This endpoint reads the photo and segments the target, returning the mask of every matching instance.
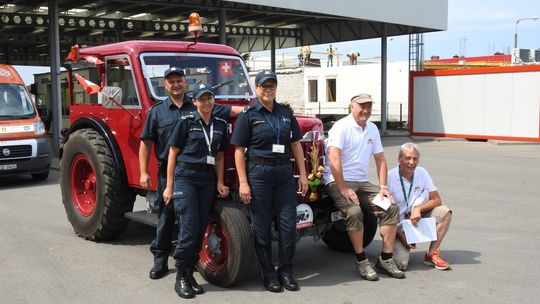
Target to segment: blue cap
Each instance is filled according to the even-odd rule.
[[[256,75],[255,80],[255,84],[258,85],[259,85],[270,79],[275,81],[277,84],[277,76],[275,72],[268,70],[262,70]]]
[[[195,87],[193,90],[193,98],[198,99],[204,94],[206,93],[210,93],[213,96],[215,96],[214,92],[212,91],[212,87],[207,84],[203,83],[195,86]]]
[[[164,77],[167,78],[170,74],[175,73],[181,76],[185,76],[184,70],[178,67],[171,67],[164,72]]]

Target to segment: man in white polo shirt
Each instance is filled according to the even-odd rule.
[[[373,281],[378,280],[378,276],[371,266],[363,250],[364,217],[363,210],[371,213],[380,219],[380,232],[382,239],[382,250],[376,264],[378,268],[395,278],[404,278],[405,274],[396,267],[392,258],[392,253],[399,217],[399,210],[387,188],[387,167],[379,132],[375,124],[368,120],[371,114],[373,100],[369,94],[359,94],[352,97],[350,107],[350,114],[335,123],[329,132],[327,147],[327,160],[325,164],[324,179],[328,193],[332,198],[336,206],[344,213],[347,230],[356,255],[356,264],[361,277],[367,280]],[[368,174],[369,162],[372,154],[375,160],[379,182],[379,186],[374,185],[369,182]],[[387,197],[392,203],[386,211],[380,207],[372,203],[377,194]]]
[[[448,207],[441,205],[441,199],[437,190],[427,170],[418,166],[420,155],[417,145],[413,143],[406,143],[401,146],[398,156],[398,165],[388,173],[388,189],[392,194],[399,206],[400,212],[400,222],[409,218],[414,225],[422,218],[431,217],[435,218],[436,222],[437,240],[431,242],[428,251],[424,257],[424,263],[437,269],[442,270],[450,269],[449,263],[443,259],[439,252],[439,248],[449,228],[452,216],[452,212]],[[408,244],[404,232],[399,228],[397,232],[397,239],[394,245],[394,259],[399,269],[405,270],[408,265],[410,254],[410,250],[416,248],[415,244]]]

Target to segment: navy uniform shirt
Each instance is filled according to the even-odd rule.
[[[248,148],[247,153],[247,159],[255,157],[262,158],[274,158],[278,157],[283,158],[290,159],[290,144],[302,138],[301,131],[290,107],[273,102],[273,111],[269,112],[260,101],[254,105],[247,108],[238,116],[233,134],[231,140],[231,144]],[[285,153],[278,153],[272,152],[272,146],[275,144],[285,145]],[[279,128],[279,143],[277,136]]]
[[[177,161],[199,164],[207,164],[207,156],[211,156],[215,157],[218,151],[224,151],[228,145],[227,132],[227,121],[219,117],[212,115],[209,126],[204,122],[198,112],[192,112],[191,114],[185,115],[177,122],[169,142],[170,145],[180,148],[180,152],[177,156]],[[211,135],[209,130],[213,129],[211,144],[211,154],[208,148],[206,137],[210,141]]]
[[[182,116],[198,110],[193,103],[191,97],[185,95],[183,104],[181,108],[178,108],[169,97],[165,100],[157,103],[149,110],[145,124],[139,139],[146,140],[150,140],[154,142],[154,150],[157,160],[161,162],[166,162],[168,158],[169,147],[168,142],[171,134],[176,123]],[[231,108],[230,106],[215,105],[213,112],[215,116],[227,120],[229,119]]]

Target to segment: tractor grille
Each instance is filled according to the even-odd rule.
[[[11,159],[16,158],[31,157],[32,153],[32,146],[30,145],[18,145],[14,146],[6,146],[0,147],[0,160]]]

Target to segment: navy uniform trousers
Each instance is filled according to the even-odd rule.
[[[204,169],[192,169],[176,166],[175,173],[175,181],[173,194],[174,204],[174,209],[181,222],[179,225],[178,241],[174,252],[175,266],[179,269],[186,267],[194,267],[198,261],[205,229],[207,225],[211,210],[216,194],[216,182],[215,171],[212,165]]]
[[[250,163],[248,159],[248,181],[251,189],[252,203],[248,205],[251,213],[251,219],[255,237],[255,249],[261,271],[264,279],[277,278],[278,274],[285,275],[292,275],[292,261],[294,256],[296,241],[296,187],[291,165],[290,163],[279,165],[265,165]],[[272,254],[271,245],[272,241],[271,230],[271,224],[275,214],[276,228],[279,235],[279,263],[277,273],[272,262]]]
[[[168,257],[172,249],[172,235],[175,225],[175,221],[176,217],[173,204],[171,203],[165,206],[163,199],[163,193],[166,187],[167,178],[166,173],[166,164],[162,164],[158,168],[157,203],[158,220],[155,239],[151,242],[150,250],[154,256],[154,264],[167,264]]]

